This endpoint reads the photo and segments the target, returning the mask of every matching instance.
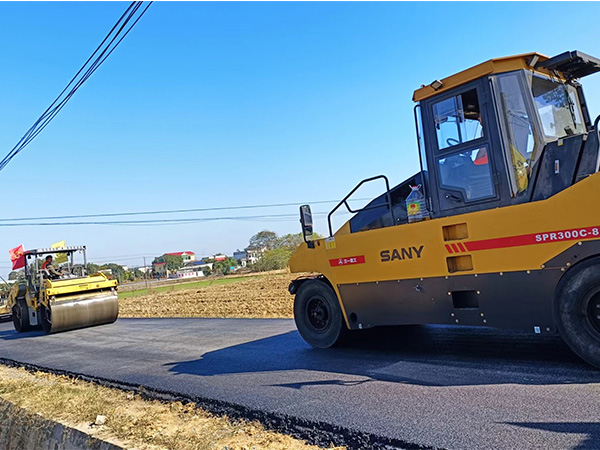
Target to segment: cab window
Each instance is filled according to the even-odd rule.
[[[532,77],[531,82],[531,87],[535,104],[542,124],[543,132],[547,140],[551,141],[571,135],[583,133],[585,129],[581,119],[581,113],[576,91],[574,87],[566,84],[560,83],[537,75]]]
[[[453,146],[474,140],[483,137],[483,126],[481,117],[478,97],[476,88],[433,104],[434,123],[436,131],[438,146],[439,151]]]
[[[438,160],[441,185],[445,188],[461,192],[466,201],[474,201],[494,196],[494,188],[493,186],[487,147],[483,146],[475,149],[455,154]]]

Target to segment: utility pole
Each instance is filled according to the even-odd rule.
[[[146,289],[148,289],[147,271],[146,261],[146,257],[144,255],[143,259],[144,263],[144,276]]]

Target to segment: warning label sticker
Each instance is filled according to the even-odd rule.
[[[344,266],[357,264],[361,264],[365,263],[365,258],[364,254],[359,256],[347,257],[334,259],[330,259],[329,262],[331,267]]]

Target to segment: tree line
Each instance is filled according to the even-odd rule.
[[[266,249],[261,258],[255,263],[250,266],[251,270],[258,272],[283,269],[288,267],[290,259],[293,253],[303,241],[302,233],[290,234],[279,236],[275,232],[267,230],[263,230],[251,237],[249,241],[249,245],[248,249]],[[322,238],[318,233],[314,233],[314,239]]]

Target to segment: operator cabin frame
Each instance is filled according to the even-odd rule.
[[[582,89],[576,79],[600,70],[600,60],[578,52],[568,52],[551,58],[535,53],[493,59],[416,90],[412,98],[417,104],[414,109],[422,171],[389,191],[393,215],[389,211],[385,193],[371,202],[338,231],[336,235],[368,230],[408,222],[404,200],[410,192],[410,185],[422,184],[432,219],[546,199],[598,170],[598,138],[590,119]]]

